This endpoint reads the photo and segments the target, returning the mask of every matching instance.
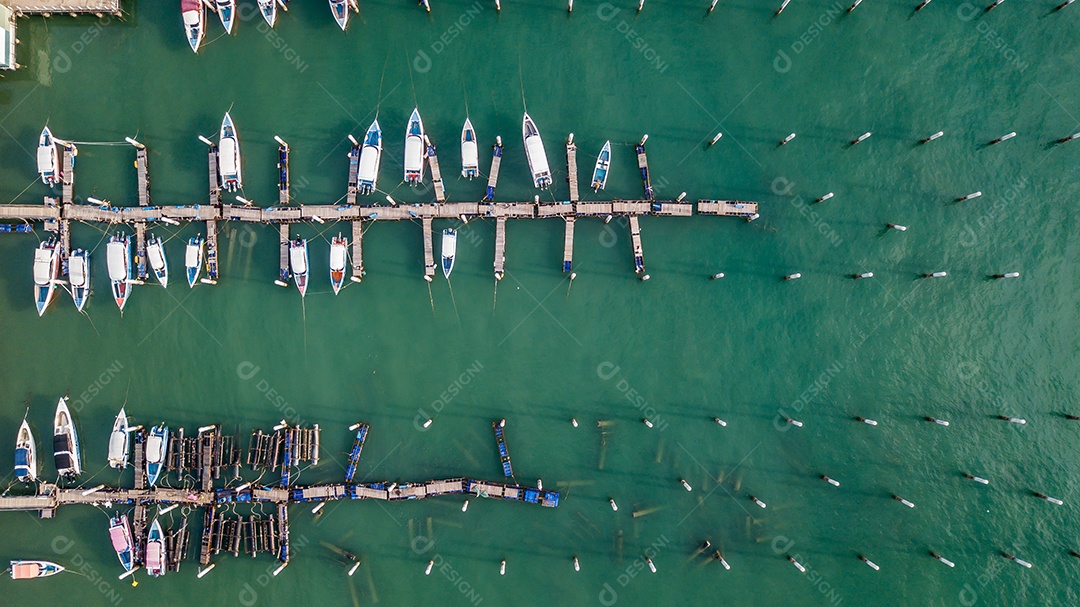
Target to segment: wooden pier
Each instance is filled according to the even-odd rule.
[[[175,529],[171,527],[165,532],[165,542],[166,570],[172,572],[179,572],[182,561],[187,558],[189,539],[189,533],[187,527],[187,518],[182,518],[179,527]]]
[[[145,504],[136,501],[134,508],[132,517],[133,551],[133,556],[136,564],[144,563],[145,547],[147,536],[147,508]]]
[[[349,456],[345,474],[345,483],[352,483],[367,435],[369,428],[368,424],[360,423],[357,431],[354,443]]]
[[[148,154],[145,146],[136,148],[136,161],[138,184],[138,200],[140,206],[149,206],[149,184],[148,161]]]
[[[568,175],[567,180],[569,188],[569,199],[571,203],[579,201],[578,180],[576,154],[576,145],[573,141],[572,133],[567,140],[566,144],[566,148]]]
[[[361,282],[364,273],[363,266],[363,257],[362,244],[363,228],[361,220],[355,220],[351,222],[352,228],[352,240],[351,244],[352,252],[352,275],[351,279],[355,282]]]
[[[218,250],[217,225],[215,219],[210,219],[206,221],[207,227],[207,238],[206,242],[207,246],[206,267],[208,276],[211,281],[215,281],[219,279],[218,266]]]
[[[498,422],[492,422],[492,426],[494,431],[497,446],[499,453],[501,465],[503,470],[504,476],[508,478],[514,476],[509,454],[505,439],[504,426],[502,421]]]
[[[279,225],[279,280],[282,286],[287,286],[291,275],[289,253],[290,242],[289,223],[283,223]]]
[[[9,3],[5,3],[18,15],[39,15],[50,16],[54,14],[93,14],[100,17],[104,14],[109,14],[118,17],[122,15],[120,0],[13,0]]]
[[[629,216],[629,224],[634,257],[635,273],[641,275],[645,273],[644,263],[642,244],[640,231],[639,218],[636,214]]]
[[[648,164],[645,148],[646,135],[639,144],[635,146],[637,161],[643,186],[645,198],[650,201],[654,199],[654,194],[649,173]]]
[[[74,195],[73,190],[75,179],[74,164],[77,151],[74,145],[67,145],[62,148],[62,161],[63,165],[62,184],[62,204],[66,206],[74,203]]]
[[[493,156],[486,190],[483,202],[492,202],[495,194],[503,149],[501,141],[501,137],[497,137],[497,141],[493,148]]]
[[[146,235],[146,223],[142,221],[135,222],[136,240],[135,257],[136,273],[138,280],[146,280],[147,276]]]
[[[290,175],[289,162],[290,148],[284,141],[279,139],[280,144],[278,149],[279,157],[278,163],[279,201],[279,206],[287,206],[290,202]]]
[[[572,271],[573,249],[574,229],[576,217],[571,215],[564,218],[565,220],[564,243],[563,268],[563,273],[569,273]]]
[[[424,275],[426,280],[430,280],[435,274],[436,267],[434,261],[433,248],[432,217],[424,216],[422,220],[424,251]]]
[[[218,147],[215,145],[210,145],[208,151],[209,190],[209,200],[211,206],[218,207],[221,205],[221,194],[220,183],[218,173]]]
[[[145,460],[146,438],[146,431],[141,428],[135,432],[133,443],[134,455],[134,486],[136,490],[141,490],[147,487],[146,465]]]
[[[355,206],[358,192],[358,175],[359,163],[361,152],[361,146],[356,144],[351,147],[349,154],[348,183],[346,201],[349,206]]]
[[[494,261],[494,276],[497,281],[503,279],[505,268],[505,254],[506,232],[506,217],[501,215],[496,218],[495,254]]]
[[[427,146],[427,158],[432,176],[432,180],[435,192],[437,203],[444,203],[446,199],[445,189],[440,170],[435,146],[425,134],[425,139]]]

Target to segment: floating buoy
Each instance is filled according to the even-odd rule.
[[[506,419],[504,418],[502,418],[499,423],[499,427],[501,428],[505,428],[506,423]]]
[[[680,195],[676,198],[676,202],[682,202],[685,198],[687,196],[687,192],[684,191],[680,193]]]
[[[949,422],[938,418],[930,417],[925,417],[926,421],[932,422],[939,425],[944,426],[949,426]]]
[[[651,278],[651,276],[647,274],[645,274],[641,276],[640,279],[642,282],[647,281]]]
[[[788,555],[787,559],[802,573],[806,574],[806,568],[792,557]]]
[[[1022,418],[1002,416],[999,416],[999,419],[1012,423],[1020,425],[1026,425],[1026,420]]]
[[[680,479],[680,481],[682,485],[687,492],[691,492],[692,488],[690,484],[684,479]]]
[[[348,428],[349,430],[350,431],[355,431],[360,428],[361,424],[357,423],[352,425]]]
[[[1019,272],[1009,272],[1007,273],[994,275],[994,278],[998,279],[1011,278],[1019,277]]]
[[[916,504],[906,499],[896,495],[892,495],[893,499],[910,508],[914,508]]]
[[[543,489],[542,479],[537,479],[537,486],[538,490],[542,491]]]
[[[943,271],[938,271],[936,272],[928,273],[923,275],[924,277],[929,278],[933,278],[946,277],[947,273]]]
[[[855,0],[853,3],[847,10],[848,13],[852,12],[859,4],[861,4],[862,0]]]
[[[789,4],[791,0],[783,0],[782,4],[781,5],[776,12],[775,15],[780,15],[788,5]]]
[[[431,572],[434,564],[434,560],[429,560],[429,564],[428,562],[425,572],[425,575],[430,575]]]
[[[792,132],[780,141],[779,146],[783,146],[792,141],[796,137],[796,133]],[[786,0],[783,6],[786,6],[787,2]],[[783,7],[780,8],[783,10]],[[777,14],[779,14],[779,10],[778,12]]]
[[[324,500],[323,502],[321,502],[312,509],[312,514],[316,514],[321,510],[322,510],[326,503]]]
[[[657,570],[654,564],[651,559],[652,558],[646,557],[646,562],[651,572],[655,574]]]
[[[432,424],[433,420],[433,419],[430,418],[424,422],[423,427],[426,428],[427,428]]]
[[[713,145],[719,141],[722,138],[723,134],[722,132],[718,132],[713,138],[711,141],[709,145]]]
[[[719,425],[725,427],[727,426],[727,422],[719,418],[714,418],[714,422],[715,422]]]
[[[708,11],[710,14],[714,9],[718,2],[718,0],[712,0],[709,8]]]
[[[831,485],[838,487],[840,486],[840,482],[830,477],[825,475],[821,475],[821,479],[825,480],[827,482]]]
[[[722,273],[718,273],[711,276],[711,279],[715,280],[720,279],[725,277],[725,274],[721,272]]]
[[[801,273],[794,273],[785,276],[784,279],[785,280],[789,281],[798,279],[802,277]]]
[[[579,572],[580,570],[580,566],[579,562],[578,557],[574,556],[572,560],[575,572]]]
[[[768,506],[764,503],[764,502],[755,496],[750,496],[750,500],[752,501],[761,508],[764,509]]]
[[[749,222],[753,221],[759,218],[761,214],[757,213],[752,214],[746,218],[746,221]]]
[[[505,575],[506,567],[506,561],[505,559],[501,561],[500,568],[500,575]]]
[[[943,131],[939,131],[920,141],[920,143],[924,144],[930,142],[939,138],[943,136]],[[922,9],[925,5],[929,3],[929,0],[927,0],[924,2],[915,9],[917,11]]]
[[[348,573],[349,576],[352,577],[360,565],[360,564],[359,560],[358,562],[354,563]]]
[[[886,224],[889,229],[891,229],[899,231],[906,231],[907,227],[902,225],[890,223]]]
[[[823,202],[830,199],[834,196],[834,192],[830,192],[818,198],[813,202],[816,203],[814,204]]]
[[[977,191],[956,199],[957,202],[967,201],[981,196],[983,192]]]
[[[573,8],[573,0],[568,0],[568,12],[572,12]]]
[[[1041,493],[1035,492],[1034,495],[1039,498],[1059,506],[1063,505],[1063,500],[1049,496]]]
[[[853,278],[857,279],[861,279],[872,278],[873,276],[873,272],[863,272],[865,273],[861,273],[853,275]]]
[[[858,555],[859,560],[863,562],[876,571],[880,571],[880,567],[875,563],[871,561],[862,555]]]
[[[1031,563],[1012,555],[1007,553],[1002,553],[1003,557],[1029,569],[1033,567]]]
[[[288,562],[282,562],[272,573],[272,575],[276,577],[288,564]]]
[[[462,512],[466,512],[468,508],[469,502],[470,501],[466,500],[463,503],[462,508]]]
[[[988,145],[994,145],[1010,139],[1016,137],[1016,132],[1011,132],[1006,134],[991,141]],[[992,5],[986,10],[990,10],[994,7],[1000,4],[1002,0],[999,0]]]
[[[850,145],[855,145],[862,142],[871,137],[872,133],[870,132],[866,132],[858,137],[856,140],[851,141]]]
[[[645,425],[649,428],[653,428],[654,426],[652,422],[646,418],[642,420]]]
[[[578,427],[578,423],[576,419],[577,418],[572,418],[571,421],[572,425],[576,428]]]
[[[717,551],[713,554],[713,558],[719,561],[726,571],[732,569],[719,551]]]
[[[617,511],[618,507],[614,499],[613,498],[609,498],[609,503],[613,511]]]
[[[790,418],[786,418],[786,423],[793,426],[798,427],[803,427],[803,422]]]
[[[352,144],[356,147],[360,147],[358,146],[360,145],[353,135],[350,134],[346,136]]]
[[[932,551],[931,550],[930,555],[937,560],[950,567],[951,568],[955,567],[955,564],[951,561],[943,557]]]
[[[875,426],[879,424],[876,420],[860,417],[856,417],[855,419],[860,422],[864,423],[868,425]]]
[[[216,567],[216,562],[203,569],[199,569],[197,574],[197,578],[200,579],[210,572],[210,571]]]
[[[988,485],[989,481],[986,479],[966,473],[963,475],[968,479],[977,482],[981,484]]]

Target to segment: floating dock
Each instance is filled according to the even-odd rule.
[[[492,202],[495,194],[503,150],[500,136],[493,148],[493,156],[486,190],[483,202]]]
[[[352,240],[351,244],[352,252],[352,280],[356,282],[361,282],[364,273],[363,266],[362,239],[363,233],[362,221],[358,219],[351,222],[352,228]]]
[[[512,467],[505,439],[504,427],[501,422],[492,422],[496,441],[504,476],[508,478],[514,476]]]
[[[144,145],[136,148],[136,162],[138,185],[138,197],[140,206],[149,206],[150,202],[149,195],[148,153]]]
[[[436,267],[434,262],[433,247],[432,218],[427,216],[423,216],[422,221],[424,252],[424,273],[425,279],[430,280],[435,274]]]
[[[654,199],[654,194],[649,173],[648,164],[645,148],[646,135],[639,144],[635,146],[637,161],[640,172],[640,176],[642,181],[645,198],[650,201]]]
[[[495,252],[494,263],[494,275],[496,280],[502,280],[505,270],[505,252],[506,230],[506,217],[501,215],[496,218]]]
[[[279,225],[279,279],[283,286],[287,286],[291,275],[290,269],[289,250],[290,245],[289,224],[284,223]]]
[[[574,228],[576,218],[573,216],[564,217],[565,221],[564,242],[563,269],[564,274],[572,271]]]
[[[348,181],[346,197],[347,204],[351,206],[356,204],[358,192],[358,175],[359,163],[361,152],[361,146],[355,143],[350,150],[349,155]]]
[[[74,163],[77,150],[74,145],[69,145],[62,147],[62,163],[63,167],[62,180],[62,204],[66,206],[74,203],[74,197],[73,190],[75,179]]]
[[[360,423],[357,431],[353,447],[350,452],[345,472],[345,482],[350,483],[353,481],[369,428],[367,424]]]
[[[278,162],[279,200],[279,205],[284,206],[290,204],[290,181],[289,158],[290,148],[283,140],[278,139],[279,143],[278,152],[279,158]]]
[[[136,240],[135,256],[136,270],[136,275],[139,280],[146,280],[147,276],[146,239],[146,222],[135,222]]]
[[[636,214],[629,216],[629,224],[634,258],[635,274],[644,274],[644,261],[640,230],[639,218]]]
[[[435,146],[425,134],[425,140],[427,147],[426,155],[430,169],[437,202],[442,204],[446,199],[445,189],[440,170]]]
[[[569,188],[569,199],[572,203],[577,202],[579,198],[577,166],[576,157],[576,145],[573,141],[573,135],[571,134],[568,139],[566,144],[566,148],[568,175],[567,180]]]

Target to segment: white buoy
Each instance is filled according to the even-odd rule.
[[[855,280],[856,279],[861,279],[872,278],[874,274],[872,273],[874,272],[863,272],[865,273],[861,273],[854,275]]]
[[[847,10],[848,13],[852,12],[859,4],[861,4],[862,0],[855,0],[854,2]]]
[[[764,502],[755,496],[750,496],[750,500],[752,501],[761,508],[764,509],[768,506],[764,503]]]
[[[118,576],[118,580],[123,580],[132,575],[140,568],[136,566],[131,569],[126,571]],[[198,576],[201,577],[201,575]]]
[[[312,510],[312,514],[316,514],[321,510],[322,510],[326,503],[327,502],[323,501],[316,505]]]
[[[794,273],[785,276],[784,279],[785,280],[789,281],[798,279],[802,277],[801,273]]]
[[[394,205],[398,204],[395,199],[391,196],[390,195],[386,195],[385,197],[388,202],[393,205]]]
[[[645,274],[640,277],[640,281],[642,281],[642,282],[650,280],[651,276],[647,274]]]
[[[728,562],[724,558],[722,554],[718,551],[713,555],[727,571],[731,569],[731,568]]]
[[[779,146],[783,146],[792,141],[796,137],[796,133],[792,132],[784,138],[784,139],[780,141]],[[786,6],[787,2],[783,5]],[[781,6],[781,11],[783,8]],[[777,14],[779,14],[779,10],[778,12]]]
[[[980,197],[983,193],[981,191],[977,191],[956,199],[958,203],[959,202],[965,201]]]
[[[501,0],[495,0],[495,6],[497,11],[501,11]]]
[[[580,570],[580,566],[578,557],[574,556],[572,560],[575,572],[579,572]]]
[[[691,492],[692,488],[690,484],[684,479],[680,479],[680,481],[682,485],[687,492]]]
[[[317,215],[312,214],[314,215],[311,215],[311,220],[315,222],[320,224],[324,224],[326,222],[322,218]]]
[[[125,137],[125,141],[135,147],[139,149],[144,149],[145,146],[133,138],[129,137]]]
[[[753,221],[759,218],[761,214],[755,213],[754,213],[747,217],[746,221],[749,222]]]
[[[888,223],[887,226],[890,230],[891,229],[899,231],[906,231],[907,227],[902,225],[890,223]]]
[[[725,277],[725,274],[721,272],[722,273],[718,273],[711,276],[711,279],[715,280],[720,279]]]
[[[573,8],[573,0],[568,0],[568,12],[572,12]]]
[[[685,198],[687,196],[687,192],[684,191],[676,198],[676,202],[682,202]]]
[[[233,490],[236,492],[241,492],[247,489],[251,484],[251,482],[247,482],[238,486]]]
[[[1059,506],[1063,505],[1063,500],[1056,498],[1040,493],[1035,493],[1035,496],[1039,498]]]
[[[499,427],[501,428],[505,428],[506,424],[506,420],[505,418],[501,418],[499,423]]]
[[[727,422],[719,418],[714,418],[714,422],[723,427],[727,427]]]
[[[425,570],[425,575],[430,575],[431,572],[434,565],[434,561],[430,559]]]
[[[218,281],[208,278],[201,278],[200,281],[203,284],[212,285],[216,285]]]
[[[500,568],[500,575],[505,575],[506,567],[506,561],[505,559],[501,561]]]
[[[840,482],[828,476],[824,475],[820,477],[831,485],[838,487],[840,486]]]
[[[359,147],[359,143],[358,142],[353,136],[354,135],[349,134],[347,136],[349,140],[352,144],[354,146]]]
[[[855,145],[862,142],[871,137],[872,133],[870,132],[866,132],[851,142],[851,145]]]
[[[1002,556],[1026,568],[1033,568],[1031,563],[1012,555],[1007,553],[1002,553]]]
[[[792,557],[788,555],[787,559],[802,573],[806,574],[806,568]]]
[[[929,278],[938,278],[947,276],[947,272],[941,271],[938,271],[930,273],[924,274],[924,277]]]
[[[931,556],[937,560],[941,562],[951,568],[955,567],[955,564],[951,561],[931,551]]]
[[[715,8],[718,2],[718,0],[711,0],[710,6],[708,10],[710,14]]]
[[[166,514],[179,506],[179,504],[175,503],[174,503],[165,508],[159,510],[158,512],[158,516]]]
[[[865,557],[859,554],[859,560],[860,560],[876,571],[880,571],[880,567],[876,564]]]
[[[1019,277],[1020,273],[1018,272],[1009,272],[1002,274],[996,275],[993,277],[999,279],[1008,278],[1012,278]]]
[[[878,424],[879,423],[875,420],[861,417],[856,417],[856,420],[871,426],[877,426]]]
[[[904,505],[910,508],[915,508],[915,504],[912,502],[906,499],[896,495],[892,495],[894,499]]]
[[[272,575],[276,577],[288,564],[288,562],[284,562],[275,569],[272,573]]]
[[[932,0],[924,0],[915,8],[915,12],[917,12],[921,10],[927,6],[931,1]]]
[[[197,576],[199,580],[216,567],[216,563],[210,565],[204,569],[199,569]]]
[[[939,131],[935,133],[924,139],[919,142],[924,144],[935,140],[943,136],[945,132]],[[925,4],[916,9],[916,10],[920,10]]]
[[[645,558],[646,562],[651,572],[655,574],[657,570],[651,558],[647,557]]]
[[[94,197],[89,197],[88,195],[87,200],[89,203],[101,206],[107,204],[107,202]]]
[[[609,503],[613,511],[618,511],[618,507],[614,499],[613,498],[609,498]]]
[[[577,422],[576,418],[572,418],[571,421],[572,425],[576,428],[579,426],[578,421]]]
[[[274,282],[275,285],[281,287],[287,288],[289,284],[279,279],[275,279]]]
[[[205,137],[201,135],[198,136],[198,137],[200,141],[209,146],[213,146],[215,145],[212,141]]]
[[[989,481],[987,479],[979,477],[969,474],[965,473],[964,476],[970,480],[980,483],[980,484],[989,485]]]
[[[988,145],[994,145],[1013,138],[1016,136],[1016,132],[1010,132],[990,142]],[[998,0],[991,8],[1000,4],[1001,0]]]
[[[820,197],[814,201],[816,203],[820,203],[830,199],[833,198],[834,194],[833,192],[830,192]]]
[[[172,218],[168,217],[159,217],[159,221],[168,225],[176,226],[180,225],[178,221]]]
[[[360,565],[360,562],[356,562],[351,568],[348,573],[349,576],[352,577]]]
[[[348,427],[349,431],[355,431],[359,429],[361,425],[360,423],[356,423]]]
[[[427,428],[432,424],[433,420],[434,419],[429,418],[423,425],[424,428]]]
[[[641,140],[640,139],[639,145],[644,145],[649,137],[648,133],[647,135],[646,133]]]
[[[722,137],[723,136],[722,132],[718,132],[713,138],[710,143],[709,146],[713,145],[719,141]]]
[[[542,479],[537,479],[537,489],[541,491],[543,490],[543,486]]]
[[[798,427],[803,427],[803,422],[796,420],[792,418],[786,418],[786,423],[793,426]]]
[[[82,496],[88,496],[106,487],[103,483],[99,485],[94,487],[83,491],[81,493]]]
[[[645,425],[649,428],[653,428],[654,426],[652,422],[646,418],[642,420]]]
[[[463,503],[462,508],[462,512],[466,512],[468,508],[469,502],[470,501],[466,500]]]
[[[242,196],[236,194],[235,199],[243,204],[248,206],[253,205],[253,201],[247,199]]]
[[[282,146],[286,148],[288,148],[289,147],[287,143],[280,137],[278,135],[274,135],[274,140]]]

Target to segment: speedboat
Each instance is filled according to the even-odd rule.
[[[610,140],[607,140],[597,158],[592,178],[592,185],[594,192],[605,188],[608,175],[611,153],[611,147]]]
[[[126,571],[130,571],[134,565],[132,533],[129,522],[126,515],[115,516],[110,518],[109,533],[110,540],[119,560]]]
[[[543,143],[537,128],[530,116],[524,113],[522,132],[525,150],[533,182],[536,188],[546,189],[553,183]]]
[[[277,0],[258,0],[258,5],[261,13],[264,19],[271,28],[275,27],[277,14]]]
[[[53,562],[38,560],[15,560],[10,562],[10,571],[12,579],[16,580],[48,577],[56,574],[65,571],[64,567]]]
[[[347,249],[348,243],[346,239],[340,235],[333,238],[331,242],[329,262],[330,268],[330,278],[335,296],[340,290],[344,281],[345,269],[347,262]]]
[[[418,110],[414,108],[408,123],[405,141],[404,166],[404,178],[406,183],[413,186],[422,184],[424,174],[424,167],[423,163],[425,147],[423,125]]]
[[[110,467],[122,469],[126,467],[129,457],[130,444],[129,437],[129,425],[127,416],[123,406],[115,419],[110,436],[108,446],[108,463]]]
[[[168,427],[163,425],[157,425],[152,428],[146,443],[146,453],[145,453],[148,482],[150,486],[154,485],[158,479],[164,467],[168,449],[169,431]]]
[[[462,129],[461,140],[462,176],[471,180],[479,175],[478,154],[478,150],[476,134],[470,119],[467,118]]]
[[[39,137],[39,142],[37,152],[37,168],[43,182],[49,186],[53,186],[58,185],[61,181],[61,174],[58,157],[58,145],[49,128],[46,125],[43,129]]]
[[[131,291],[132,271],[131,246],[130,239],[127,235],[120,233],[112,237],[107,245],[107,253],[108,269],[113,297],[121,311],[123,311]]]
[[[73,478],[78,476],[82,473],[81,462],[81,454],[76,430],[67,405],[67,396],[59,399],[54,418],[54,459],[58,474],[62,477]]]
[[[89,252],[82,249],[73,252],[69,257],[69,267],[68,275],[70,288],[73,299],[78,311],[82,311],[88,299],[90,292],[90,275]]]
[[[337,23],[343,32],[347,27],[350,13],[350,9],[355,9],[355,0],[329,0],[330,8]]]
[[[227,33],[232,34],[236,13],[236,0],[211,0],[212,6],[216,7],[216,11]]]
[[[357,176],[359,194],[366,195],[372,193],[376,187],[382,149],[382,134],[377,118],[369,127],[365,135],[360,155]]]
[[[290,265],[294,280],[302,297],[306,294],[308,271],[308,256],[307,241],[298,237],[296,240],[290,241],[289,252]]]
[[[181,0],[181,9],[185,32],[192,50],[197,53],[205,35],[205,5],[202,0]]]
[[[60,265],[60,247],[54,239],[40,243],[35,252],[33,267],[34,289],[35,300],[38,314],[42,317],[53,297],[56,283],[59,275]]]
[[[145,552],[145,566],[148,574],[153,577],[158,577],[164,575],[165,571],[165,546],[164,535],[160,524],[159,519],[155,518],[149,530]]]
[[[38,471],[38,466],[36,456],[36,443],[28,423],[24,416],[24,418],[18,432],[15,453],[15,475],[18,481],[26,483],[36,480]]]
[[[152,234],[147,243],[147,257],[155,276],[161,285],[167,288],[168,278],[168,265],[163,243],[160,237],[154,237]]]
[[[221,187],[227,191],[234,192],[242,188],[241,157],[237,133],[230,115],[227,111],[223,119],[219,136],[218,169]]]
[[[201,269],[204,251],[204,240],[200,235],[189,239],[185,252],[185,263],[188,285],[193,288],[198,280]]]
[[[442,261],[442,269],[445,276],[448,280],[454,265],[456,251],[457,232],[455,229],[447,228],[442,233],[441,249]]]

